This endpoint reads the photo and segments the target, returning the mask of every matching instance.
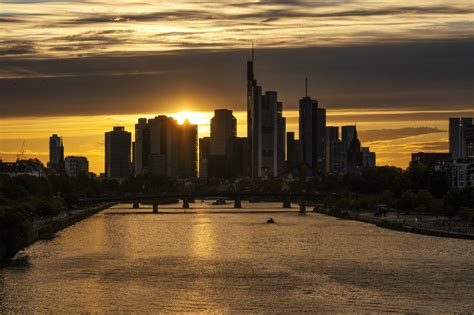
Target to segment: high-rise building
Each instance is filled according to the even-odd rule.
[[[190,124],[189,120],[185,120],[182,125],[178,126],[179,128],[179,134],[178,145],[179,149],[178,156],[178,177],[183,178],[190,178],[197,177],[197,153],[198,131],[198,125]]]
[[[150,132],[148,123],[146,118],[139,118],[137,124],[135,124],[135,138],[134,161],[134,169],[136,174],[143,172],[147,170],[149,166],[148,162],[150,153]]]
[[[464,135],[465,129],[473,124],[473,118],[461,117],[462,118],[456,117],[458,118],[449,118],[449,152],[451,153],[452,159],[459,159],[467,157],[467,147],[466,140]]]
[[[249,151],[249,167],[251,178],[271,177],[276,176],[284,170],[284,138],[285,122],[282,116],[282,105],[277,98],[277,92],[273,91],[268,91],[262,96],[262,88],[258,86],[254,76],[253,65],[254,65],[253,50],[252,48],[252,60],[247,62],[247,128]]]
[[[362,147],[361,150],[361,156],[362,168],[367,169],[376,167],[376,156],[375,152],[371,152],[369,148],[367,147]]]
[[[347,164],[348,160],[347,156],[348,152],[345,142],[340,140],[330,142],[330,167],[329,172],[333,174],[337,174],[342,175],[347,173]]]
[[[312,168],[313,174],[317,172],[324,172],[326,165],[325,161],[326,157],[326,110],[322,108],[318,108],[318,101],[308,96],[306,88],[306,95],[299,102],[299,138],[301,143],[303,156],[303,162]]]
[[[341,128],[341,132],[342,140],[345,144],[346,146],[346,150],[348,150],[352,141],[354,138],[356,131],[356,126],[348,125],[350,126],[342,126]]]
[[[232,166],[229,164],[230,160],[229,151],[231,144],[237,133],[237,120],[233,115],[232,110],[223,109],[215,110],[214,116],[211,120],[210,125],[210,153],[208,161],[208,176],[210,177],[227,178],[232,177]]]
[[[174,118],[163,115],[159,115],[151,119],[140,118],[135,126],[135,152],[134,165],[136,173],[147,172],[177,178],[188,178],[197,176],[197,141],[198,126],[191,124],[186,120],[181,126]]]
[[[347,155],[347,171],[352,173],[356,173],[360,172],[363,165],[362,166],[362,161],[361,144],[358,138],[357,134],[357,130],[355,126],[354,127],[354,131],[352,139],[349,144],[348,146]]]
[[[210,135],[211,133],[210,146],[211,144],[210,153],[212,155],[226,155],[226,150],[228,146],[230,140],[237,135],[237,121],[233,114],[232,110],[224,109],[218,109],[214,111],[214,116],[211,120],[210,125]]]
[[[49,161],[47,165],[51,170],[57,173],[64,173],[64,152],[63,139],[56,134],[53,134],[49,140]]]
[[[286,165],[288,173],[289,172],[293,172],[297,171],[299,165],[302,161],[302,157],[300,144],[299,140],[295,140],[295,133],[293,132],[288,132],[286,133],[287,155]]]
[[[325,149],[326,156],[325,163],[326,161],[325,169],[326,167],[326,172],[331,172],[331,167],[332,161],[331,154],[332,146],[334,143],[339,141],[339,127],[333,126],[329,126],[327,127],[326,128],[326,151]]]
[[[248,152],[249,150],[248,145],[247,138],[241,137],[233,137],[231,140],[227,150],[227,158],[228,162],[229,176],[233,178],[238,177],[248,177],[248,164],[249,166],[248,157]]]
[[[208,168],[209,164],[210,150],[210,137],[199,138],[199,177],[201,178],[205,178],[209,177]]]
[[[113,131],[105,132],[105,173],[108,178],[124,178],[130,175],[131,161],[131,133],[126,131],[124,127],[118,126],[113,128]]]
[[[65,158],[65,171],[68,176],[77,176],[80,174],[86,174],[86,176],[89,172],[89,163],[87,158],[86,157],[78,156],[69,156]]]
[[[150,141],[149,170],[153,173],[176,178],[178,177],[179,149],[178,143],[179,139],[178,124],[176,120],[171,117],[160,115],[148,120],[150,132]]]

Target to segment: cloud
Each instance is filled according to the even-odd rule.
[[[228,50],[186,50],[157,54],[135,52],[52,59],[18,58],[5,58],[0,61],[0,93],[2,100],[0,107],[3,116],[40,115],[94,114],[154,112],[158,109],[173,111],[176,106],[191,106],[197,110],[212,110],[217,104],[236,110],[245,109],[245,64],[250,55],[249,50]],[[394,110],[396,115],[390,112],[381,113],[378,118],[384,121],[443,119],[449,114],[445,112],[396,112],[400,109],[448,109],[452,111],[465,108],[473,108],[474,95],[472,73],[474,62],[471,57],[474,41],[459,41],[449,41],[357,46],[350,49],[343,47],[311,47],[303,49],[257,49],[255,71],[258,82],[266,90],[277,90],[286,109],[296,109],[299,100],[304,92],[304,78],[309,77],[309,93],[320,101],[321,106],[331,110],[351,108],[360,110],[351,117],[333,117],[335,122],[360,122],[374,118],[364,114],[364,108]],[[91,38],[100,39],[97,45],[102,45],[102,33],[88,33],[72,38],[72,46],[81,45],[81,37],[85,44],[97,44]],[[66,40],[61,47],[67,47]]]
[[[390,140],[407,138],[410,137],[436,133],[446,132],[445,130],[441,130],[437,128],[429,127],[416,127],[412,128],[390,129],[363,130],[358,131],[358,135],[362,142],[369,142]]]
[[[0,41],[0,56],[9,56],[14,55],[12,56],[21,55],[32,54],[36,52],[36,50],[34,46],[31,42],[23,41],[17,41],[19,42],[11,41]]]

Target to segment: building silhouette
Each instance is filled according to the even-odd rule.
[[[105,133],[105,173],[106,177],[119,179],[124,178],[130,175],[131,167],[131,133],[126,131],[124,127],[120,126],[115,126],[113,130]]]
[[[307,82],[306,80],[306,95],[299,102],[299,135],[302,148],[303,162],[311,168],[314,175],[318,172],[325,172],[326,164],[325,160],[326,158],[326,110],[318,107],[318,101],[307,95]]]
[[[442,161],[447,161],[451,159],[451,153],[445,152],[419,152],[417,153],[412,153],[412,156],[411,163],[418,163],[424,165],[430,169],[434,169],[436,165],[437,164]]]
[[[243,177],[248,176],[249,156],[249,150],[247,138],[237,137],[237,120],[233,115],[232,110],[222,109],[217,109],[210,123],[211,136],[199,139],[200,173],[200,177],[230,178]]]
[[[474,125],[469,125],[471,126],[466,127],[464,131],[464,137],[466,148],[466,154],[468,158],[474,159]]]
[[[205,178],[209,177],[209,173],[208,171],[209,167],[210,147],[210,137],[199,138],[199,177],[201,178]]]
[[[163,115],[159,115],[150,119],[140,118],[135,126],[134,170],[136,174],[145,173],[149,172],[154,174],[167,176],[177,178],[189,178],[197,176],[197,144],[198,125],[190,124],[187,119],[180,126],[174,118]]]
[[[49,139],[49,160],[47,165],[49,169],[56,173],[64,173],[64,152],[63,139],[56,134],[53,134]]]
[[[252,59],[247,62],[247,129],[249,152],[249,165],[250,175],[252,178],[273,177],[284,171],[284,152],[285,128],[285,121],[282,115],[282,103],[278,101],[277,91],[268,91],[262,96],[262,88],[258,85],[254,75],[254,53],[252,48]]]
[[[461,117],[455,118],[449,118],[449,151],[451,154],[452,159],[457,159],[465,158],[469,155],[467,152],[468,148],[465,136],[465,132],[466,128],[467,128],[473,124],[473,118]]]
[[[87,158],[82,156],[67,156],[65,159],[65,171],[66,175],[71,176],[77,176],[80,174],[86,174],[86,176],[89,172],[89,163]]]
[[[179,149],[178,154],[178,178],[192,178],[197,177],[197,161],[198,129],[198,125],[192,124],[186,119],[182,125],[178,125],[178,135],[179,133],[178,145]]]
[[[351,173],[356,173],[361,171],[363,164],[362,166],[362,161],[361,144],[358,138],[356,126],[352,126],[354,127],[351,140],[349,143],[347,153],[347,171]],[[345,129],[348,130],[352,130],[350,129]],[[344,139],[343,142],[345,142]]]

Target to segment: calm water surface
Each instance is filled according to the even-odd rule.
[[[231,206],[214,206],[198,202],[185,214],[178,204],[161,208],[162,214],[153,215],[149,206],[134,211],[129,205],[116,206],[64,230],[53,240],[39,242],[31,246],[11,264],[0,268],[0,312],[79,312],[83,311],[114,312],[118,311],[155,312],[159,311],[180,312],[184,311],[247,312],[306,312],[328,311],[347,312],[351,311],[440,312],[474,312],[474,241],[438,238],[391,231],[360,222],[341,220],[313,213],[302,216],[295,213],[281,211],[281,204],[243,204],[242,213],[235,213]],[[264,222],[271,216],[277,224],[269,225]],[[254,208],[260,213],[244,213]],[[279,212],[262,213],[265,209]]]

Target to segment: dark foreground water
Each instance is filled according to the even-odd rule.
[[[79,312],[83,311],[114,312],[120,311],[151,312],[163,311],[268,312],[366,311],[425,312],[466,312],[474,310],[474,241],[439,238],[391,231],[360,222],[340,220],[312,213],[302,216],[296,213],[221,213],[234,210],[229,207],[216,207],[198,202],[185,214],[177,205],[159,210],[174,213],[154,215],[140,211],[151,212],[150,207],[132,211],[129,205],[116,206],[62,231],[52,240],[39,242],[28,248],[21,257],[8,266],[0,267],[0,312]],[[243,204],[242,212],[257,208],[261,210],[281,210],[281,204]],[[264,223],[270,215],[278,223],[272,225]]]

